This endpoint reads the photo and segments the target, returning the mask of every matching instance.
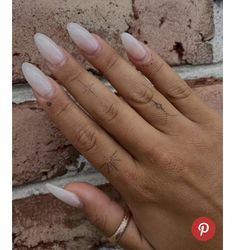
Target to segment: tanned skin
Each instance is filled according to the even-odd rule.
[[[52,120],[79,152],[83,154],[110,182],[121,195],[133,216],[119,243],[126,249],[141,250],[157,249],[164,250],[222,250],[222,123],[220,115],[202,102],[185,82],[153,51],[145,45],[148,55],[142,60],[135,60],[129,56],[131,63],[125,60],[99,36],[92,34],[100,44],[100,49],[91,55],[81,51],[84,57],[106,77],[117,91],[118,96],[108,90],[97,78],[87,71],[69,54],[61,48],[66,58],[65,62],[61,65],[53,65],[46,63],[57,81],[51,80],[53,94],[44,98],[35,92],[38,101]],[[66,186],[67,190],[74,192],[84,204],[83,209],[88,219],[108,236],[113,234],[122,220],[124,213],[123,208],[113,201],[97,188],[87,183],[73,183]],[[202,242],[195,239],[191,232],[191,226],[194,220],[202,216],[210,217],[216,223],[216,236],[208,242]]]

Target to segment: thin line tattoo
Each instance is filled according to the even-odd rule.
[[[177,115],[170,114],[164,109],[162,104],[156,101],[153,101],[153,104],[155,107],[163,112],[165,116],[165,119],[164,124],[168,123],[167,122],[168,117],[171,116],[175,116]]]
[[[87,94],[91,93],[96,96],[96,95],[94,91],[94,83],[86,84],[82,81],[80,79],[80,82],[84,88],[83,93],[83,94]]]
[[[164,109],[162,104],[155,101],[153,101],[154,106],[158,109],[162,110],[163,112],[167,114],[167,113]]]
[[[117,163],[121,161],[119,160],[121,159],[117,158],[117,151],[115,151],[112,155],[108,157],[104,156],[105,161],[104,164],[102,164],[101,168],[106,168],[109,173],[111,170],[115,170],[118,171],[117,164]]]

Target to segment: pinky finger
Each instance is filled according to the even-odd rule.
[[[79,208],[83,210],[88,220],[98,228],[103,231],[106,236],[110,236],[116,231],[120,224],[123,218],[125,213],[123,208],[114,201],[113,201],[103,192],[99,189],[87,183],[73,183],[66,185],[65,189],[64,189],[48,184],[46,185],[49,191],[55,196],[59,199],[68,204]],[[124,233],[121,237],[118,243],[119,244],[126,249],[131,250],[144,250],[142,249],[148,250],[152,249],[148,242],[141,236],[132,217]]]

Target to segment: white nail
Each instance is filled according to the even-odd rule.
[[[144,59],[147,53],[147,51],[146,50],[138,40],[128,33],[125,32],[121,34],[121,39],[125,49],[130,56],[137,60],[139,60]]]
[[[55,42],[45,35],[40,33],[36,33],[38,34],[35,34],[34,39],[36,45],[38,49],[41,54],[49,63],[54,64],[61,64],[65,60],[65,56],[64,54]]]
[[[22,64],[22,70],[25,77],[28,82],[31,86],[40,96],[45,97],[52,95],[53,89],[52,85],[48,77],[40,70],[37,67],[32,64],[26,62]]]
[[[82,206],[82,204],[76,194],[67,190],[58,187],[50,184],[47,184],[45,185],[49,192],[55,196],[57,198],[67,204],[71,206],[81,208]]]
[[[69,33],[69,34],[74,42],[76,43],[78,47],[87,53],[90,54],[94,53],[99,47],[100,46],[98,42],[91,33],[77,23],[70,23],[67,25],[67,29]]]

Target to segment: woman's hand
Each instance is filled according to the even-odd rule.
[[[70,36],[80,49],[83,56],[107,78],[118,92],[119,97],[111,92],[96,78],[85,70],[74,58],[48,38],[40,33],[35,35],[36,44],[54,76],[70,94],[69,96],[59,84],[28,63],[23,64],[24,75],[32,87],[39,103],[74,146],[105,176],[120,193],[132,214],[132,218],[119,242],[125,249],[151,249],[176,250],[221,249],[222,239],[222,126],[220,116],[199,100],[188,86],[161,58],[145,45],[126,33],[121,36],[123,44],[134,67],[117,54],[105,41],[98,36],[89,32],[77,24],[69,24],[68,29]],[[97,188],[85,183],[74,183],[66,186],[65,190],[51,186],[48,187],[56,196],[71,205],[82,207],[89,220],[105,232],[107,236],[112,235],[124,217],[124,210]],[[217,227],[215,237],[207,242],[196,241],[191,232],[192,221],[202,216],[207,216],[213,219]]]

